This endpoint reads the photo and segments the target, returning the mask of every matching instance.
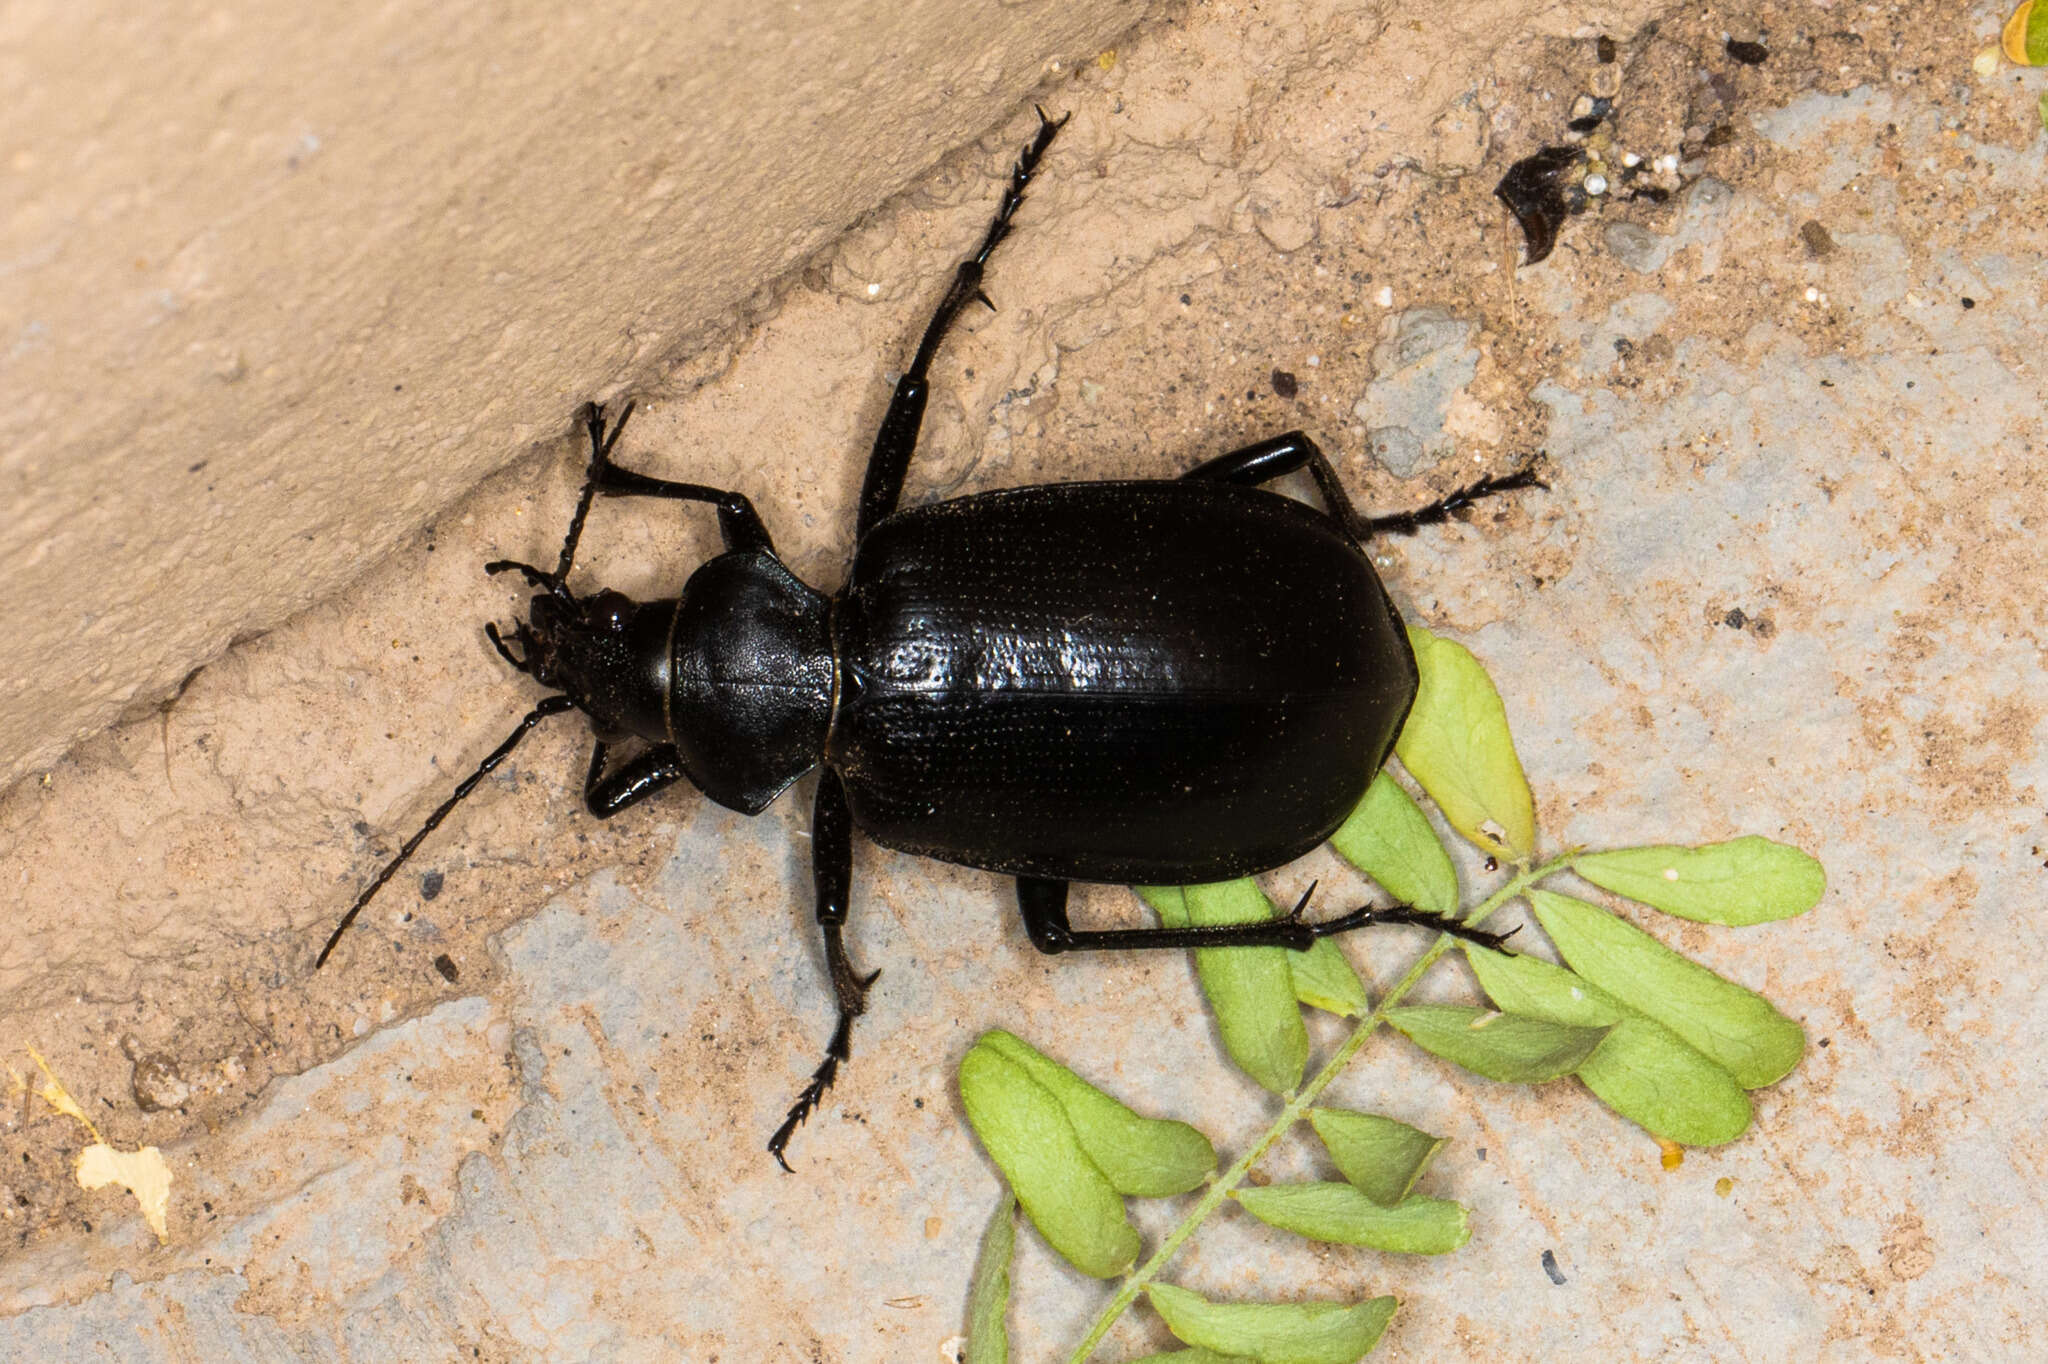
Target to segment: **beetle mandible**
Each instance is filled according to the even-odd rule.
[[[1322,451],[1298,430],[1217,457],[1170,481],[1092,482],[1017,488],[898,510],[937,351],[961,310],[984,295],[983,269],[1008,232],[1036,168],[1061,126],[1039,111],[1040,127],[1021,154],[979,249],[961,264],[894,391],[865,472],[848,578],[828,597],[785,568],[751,502],[738,492],[644,476],[611,459],[632,404],[612,424],[594,403],[578,414],[590,441],[589,469],[554,569],[494,560],[486,573],[517,572],[538,592],[509,644],[493,624],[485,632],[505,661],[555,693],[540,701],[434,812],[357,898],[318,956],[320,966],[367,903],[461,800],[545,718],[580,709],[595,735],[583,796],[592,815],[606,819],[684,778],[715,802],[753,816],[809,771],[819,769],[812,828],[815,900],[839,1016],[825,1056],[767,1146],[777,1160],[849,1058],[851,1028],[877,975],[856,971],[844,943],[855,829],[884,847],[1012,876],[1029,938],[1040,951],[1277,946],[1305,951],[1316,939],[1378,923],[1424,924],[1493,946],[1500,937],[1406,906],[1366,906],[1322,922],[1303,919],[1307,895],[1281,920],[1227,926],[1086,930],[1069,926],[1069,882],[1203,884],[1275,868],[1323,842],[1352,810],[1389,754],[1417,690],[1417,667],[1400,618],[1362,548],[1374,534],[1408,533],[1488,494],[1542,485],[1530,468],[1475,483],[1412,513],[1361,518]],[[640,603],[608,589],[579,596],[567,580],[596,493],[710,503],[726,550],[697,568],[676,598]],[[1257,486],[1305,468],[1328,506],[1325,512]],[[610,750],[627,742],[638,751],[614,764]]]

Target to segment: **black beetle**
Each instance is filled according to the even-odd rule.
[[[900,511],[896,507],[921,424],[932,357],[961,309],[984,296],[980,281],[1058,127],[1042,113],[978,251],[961,264],[893,395],[865,473],[850,574],[830,598],[790,574],[750,502],[740,493],[642,476],[610,458],[632,405],[608,428],[602,408],[585,406],[589,469],[555,569],[497,560],[486,572],[518,571],[538,592],[512,646],[490,625],[488,638],[511,665],[557,693],[542,700],[432,815],[356,900],[318,956],[322,965],[354,918],[445,816],[546,717],[582,710],[596,735],[584,791],[590,813],[605,819],[685,777],[714,801],[752,816],[814,767],[813,877],[839,1019],[826,1056],[768,1144],[776,1159],[834,1079],[874,976],[857,973],[844,946],[854,828],[885,847],[1014,876],[1027,933],[1040,951],[1308,945],[1372,923],[1423,923],[1493,946],[1500,937],[1403,906],[1364,907],[1322,923],[1302,919],[1308,896],[1280,921],[1216,927],[1074,930],[1065,912],[1069,881],[1201,884],[1271,869],[1316,847],[1349,814],[1388,755],[1418,688],[1417,667],[1400,618],[1361,547],[1374,533],[1407,533],[1491,492],[1541,485],[1529,469],[1477,483],[1411,514],[1360,518],[1318,446],[1296,431],[1212,459],[1175,480],[1081,483],[1008,489]],[[640,603],[608,589],[580,597],[566,583],[595,493],[707,502],[716,508],[726,551],[696,569],[678,598]],[[1304,468],[1315,478],[1328,512],[1255,486]],[[631,740],[640,751],[611,768],[609,748]]]

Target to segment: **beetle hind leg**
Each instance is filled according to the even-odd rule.
[[[1236,924],[1109,930],[1073,930],[1066,909],[1068,882],[1020,876],[1017,883],[1020,910],[1033,945],[1048,956],[1083,950],[1197,949],[1247,947],[1281,947],[1305,952],[1316,940],[1379,924],[1404,924],[1427,927],[1497,950],[1509,936],[1472,928],[1451,917],[1403,905],[1361,907],[1335,919],[1311,922],[1302,917],[1316,886],[1312,885],[1284,918]]]
[[[1548,490],[1549,486],[1535,471],[1536,462],[1533,458],[1520,468],[1504,476],[1483,478],[1460,488],[1414,511],[1369,517],[1365,521],[1366,536],[1386,534],[1412,535],[1423,526],[1444,523],[1458,511],[1488,497],[1512,491],[1532,488]]]
[[[1380,534],[1413,534],[1423,526],[1444,523],[1458,511],[1488,497],[1512,491],[1549,486],[1535,473],[1535,458],[1508,475],[1480,479],[1410,512],[1364,517],[1356,511],[1326,454],[1302,431],[1292,431],[1213,458],[1182,475],[1183,480],[1227,482],[1245,486],[1259,485],[1305,468],[1311,474],[1333,517],[1361,544]]]
[[[1328,937],[1371,926],[1397,924],[1431,928],[1456,938],[1498,951],[1518,929],[1497,933],[1473,927],[1448,914],[1398,904],[1389,906],[1363,906],[1332,919],[1305,924],[1317,938]],[[1312,884],[1286,917],[1289,922],[1299,922],[1315,889]]]

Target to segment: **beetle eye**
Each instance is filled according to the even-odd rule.
[[[635,606],[631,599],[620,593],[604,590],[592,601],[592,618],[597,625],[611,633],[623,632]]]

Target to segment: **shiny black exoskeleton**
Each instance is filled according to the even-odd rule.
[[[752,505],[740,493],[646,477],[611,460],[630,405],[611,426],[594,404],[582,413],[592,451],[584,488],[553,570],[502,560],[486,570],[520,572],[539,592],[510,642],[487,628],[501,655],[550,691],[364,890],[319,956],[322,963],[358,912],[444,817],[542,719],[574,709],[587,715],[596,738],[584,792],[589,811],[603,819],[684,778],[716,802],[751,815],[818,768],[812,832],[816,903],[840,1017],[826,1057],[770,1142],[776,1159],[834,1079],[873,977],[855,972],[844,944],[854,829],[883,846],[1015,877],[1026,930],[1040,951],[1311,945],[1317,938],[1380,922],[1427,923],[1491,945],[1498,937],[1401,906],[1362,909],[1319,923],[1301,918],[1219,927],[1075,930],[1066,914],[1069,881],[1201,884],[1269,869],[1307,852],[1342,823],[1388,756],[1417,689],[1417,668],[1401,621],[1361,547],[1375,533],[1412,531],[1487,493],[1537,485],[1529,470],[1476,484],[1413,514],[1360,518],[1320,449],[1297,431],[1216,458],[1175,479],[1024,487],[898,511],[936,349],[961,309],[983,296],[980,279],[1058,125],[1042,117],[978,252],[962,264],[896,389],[866,471],[849,578],[828,598],[784,567]],[[591,501],[598,492],[704,502],[716,507],[726,551],[695,570],[677,599],[638,603],[610,590],[579,597],[567,582]],[[1317,482],[1327,513],[1255,486],[1304,468]],[[614,766],[610,749],[626,742],[638,750]]]

